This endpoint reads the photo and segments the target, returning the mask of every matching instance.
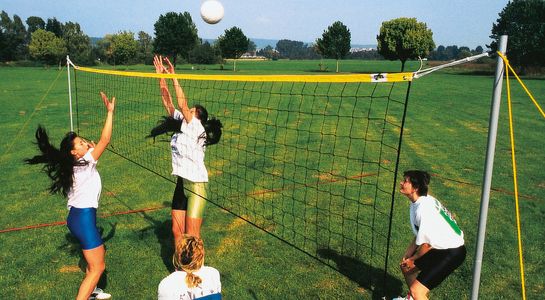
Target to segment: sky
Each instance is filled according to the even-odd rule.
[[[135,34],[142,31],[154,36],[154,24],[162,13],[189,11],[198,30],[199,38],[215,39],[233,26],[239,27],[247,37],[278,40],[285,39],[313,43],[334,21],[340,21],[350,29],[352,44],[367,45],[377,45],[376,37],[380,29],[382,22],[401,17],[414,17],[420,22],[424,22],[432,31],[436,46],[445,45],[466,46],[472,48],[489,44],[492,25],[497,19],[499,14],[509,0],[391,0],[387,1],[347,0],[218,0],[224,5],[225,16],[218,24],[212,25],[205,23],[200,16],[200,6],[204,0],[0,0],[0,10],[6,11],[12,20],[16,14],[24,21],[31,16],[38,16],[45,20],[54,17],[64,23],[69,21],[79,23],[84,33],[91,37],[98,37],[123,31],[131,31]]]

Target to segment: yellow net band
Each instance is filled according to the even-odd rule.
[[[228,81],[272,82],[328,82],[332,83],[337,82],[392,82],[413,81],[413,72],[397,73],[356,74],[320,75],[210,75],[188,74],[163,74],[139,72],[134,72],[98,69],[85,67],[75,67],[80,71],[104,74],[132,77],[163,78],[174,78],[188,80]]]

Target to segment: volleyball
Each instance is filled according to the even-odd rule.
[[[223,6],[220,1],[214,0],[205,0],[201,6],[200,10],[201,16],[204,21],[209,24],[215,24],[219,22],[223,18],[224,14],[224,10]]]

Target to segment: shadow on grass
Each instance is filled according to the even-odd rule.
[[[144,228],[140,230],[140,239],[144,239],[145,234],[152,229],[161,247],[160,253],[161,257],[164,264],[169,273],[174,272],[174,267],[172,263],[172,257],[174,253],[174,246],[172,232],[172,223],[171,219],[164,221],[160,221],[153,218],[144,212],[139,213],[144,217],[144,219],[150,223],[150,226]],[[170,203],[165,203],[163,204],[170,206]]]
[[[58,248],[62,250],[67,250],[71,256],[78,256],[79,258],[78,266],[83,273],[86,273],[87,263],[84,257],[79,240],[74,236],[70,232],[65,235],[66,242]],[[105,229],[101,226],[97,226],[98,229],[104,243],[105,248],[107,248],[106,242],[114,237],[117,225],[117,223],[110,223],[108,222],[110,226],[110,230],[106,236],[102,237]],[[107,282],[108,270],[106,269],[103,273],[96,286],[103,289],[107,289]]]
[[[333,261],[336,265],[337,270],[351,280],[355,282],[362,288],[372,293],[372,299],[377,300],[386,298],[387,299],[401,295],[403,288],[403,282],[389,274],[388,273],[384,279],[384,270],[376,268],[351,257],[340,255],[332,249],[320,249],[317,251],[319,258],[326,259]]]

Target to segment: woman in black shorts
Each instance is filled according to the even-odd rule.
[[[412,229],[415,236],[407,248],[401,262],[400,267],[410,291],[406,299],[428,299],[427,295],[430,290],[436,287],[457,268],[463,263],[466,255],[466,249],[464,245],[464,237],[463,233],[450,213],[438,200],[428,194],[428,187],[430,180],[430,176],[426,171],[412,170],[404,172],[404,178],[400,185],[400,192],[410,200],[410,220]]]

